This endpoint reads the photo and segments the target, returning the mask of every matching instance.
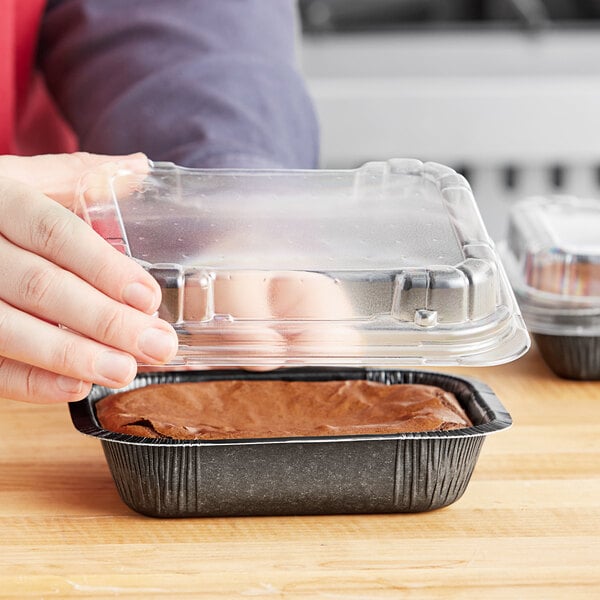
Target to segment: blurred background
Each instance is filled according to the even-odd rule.
[[[411,157],[444,163],[462,172],[470,182],[490,234],[497,240],[505,235],[507,207],[517,199],[535,194],[570,193],[585,196],[600,196],[600,0],[298,0],[302,27],[301,63],[317,107],[322,127],[322,168],[353,168],[367,161],[397,157]]]

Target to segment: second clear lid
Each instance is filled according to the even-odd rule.
[[[554,335],[600,335],[600,200],[580,198],[571,196],[530,197],[517,203],[510,210],[508,238],[501,248],[511,281],[525,315],[528,326],[533,332]]]

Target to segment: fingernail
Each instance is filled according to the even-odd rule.
[[[144,172],[148,170],[150,162],[146,155],[142,153],[137,153],[128,155],[118,162],[119,164],[125,168],[127,168],[137,172]]]
[[[56,384],[59,389],[64,392],[70,394],[81,393],[83,390],[83,381],[60,375],[56,379]]]
[[[136,364],[133,358],[127,355],[108,350],[98,354],[95,360],[94,366],[96,374],[112,383],[123,384],[127,383],[135,376]]]
[[[158,297],[156,291],[149,287],[139,282],[132,282],[127,285],[123,291],[122,297],[125,302],[131,306],[145,312],[154,311],[158,305]]]
[[[140,351],[154,361],[161,363],[168,361],[177,352],[177,339],[174,334],[157,328],[151,328],[143,331],[138,340],[138,347]]]

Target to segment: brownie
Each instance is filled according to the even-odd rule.
[[[526,265],[526,279],[528,285],[541,291],[567,296],[600,296],[600,263],[590,262],[570,262],[558,261],[554,262],[538,261],[537,256],[531,256]]]
[[[390,385],[364,380],[351,380],[316,382],[268,380],[218,380],[199,382],[156,384],[107,396],[96,403],[96,413],[102,427],[110,431],[151,438],[196,439],[242,439],[401,433],[448,430],[469,427],[471,422],[453,394],[435,386],[416,384],[400,384]]]

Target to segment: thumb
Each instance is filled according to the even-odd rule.
[[[74,194],[79,180],[83,173],[94,169],[104,164],[111,163],[142,173],[148,171],[148,162],[146,156],[141,153],[127,155],[111,156],[92,154],[81,152],[70,154],[41,155],[32,157],[6,156],[0,156],[0,176],[14,179],[33,187],[66,207],[71,208],[74,202]]]

